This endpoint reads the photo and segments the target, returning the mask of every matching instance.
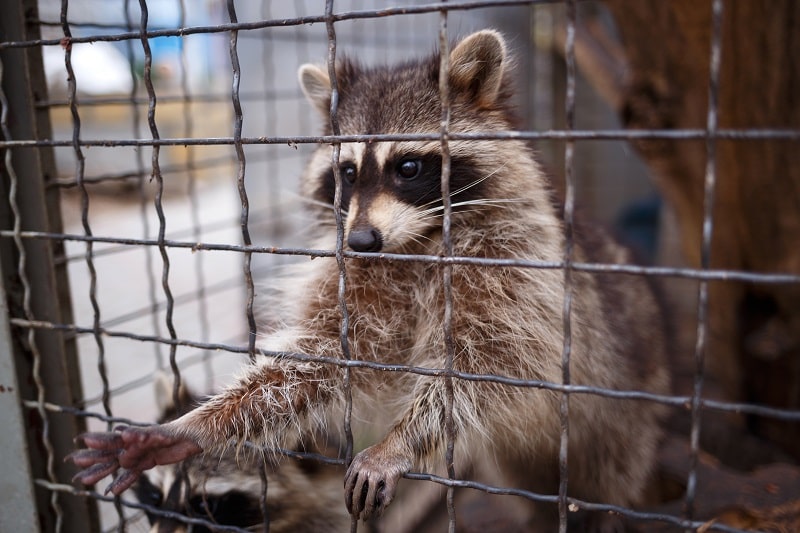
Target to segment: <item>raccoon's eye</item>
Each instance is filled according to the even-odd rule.
[[[161,504],[163,497],[161,490],[155,485],[146,476],[142,476],[134,486],[134,490],[137,498],[139,499],[140,503],[156,506]]]
[[[195,496],[190,499],[189,506],[194,516],[201,516],[211,518],[215,518],[217,509],[219,502],[218,498],[213,496],[204,497],[202,496]]]
[[[399,162],[396,168],[396,171],[399,176],[404,179],[409,180],[413,179],[419,176],[422,168],[422,164],[420,160],[414,159],[404,159]]]
[[[351,163],[345,163],[340,165],[340,172],[342,177],[347,183],[351,184],[355,182],[357,173],[355,165]]]

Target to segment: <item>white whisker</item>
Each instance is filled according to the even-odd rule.
[[[499,172],[505,167],[505,163],[493,171],[478,179],[472,182],[467,184],[456,190],[450,192],[450,198],[474,187],[488,179]],[[424,208],[442,200],[441,195],[440,197],[424,204],[420,207]]]
[[[496,174],[505,167],[505,163],[499,167],[485,176],[471,183],[466,185],[455,191],[450,194],[451,197],[455,195],[465,191],[481,183]]]
[[[315,199],[302,196],[296,193],[292,192],[291,195],[303,202],[332,210],[334,210],[334,205],[331,203],[323,202]],[[342,208],[342,214],[345,215],[349,212],[347,209]]]
[[[459,207],[469,205],[501,206],[503,204],[524,203],[528,201],[527,199],[523,198],[512,198],[510,199],[490,199],[492,200],[479,199],[457,202],[451,205],[451,207]]]
[[[485,206],[498,207],[504,204],[521,203],[525,203],[527,200],[523,198],[516,198],[514,199],[480,199],[468,200],[452,204],[451,207],[474,206]],[[443,206],[437,206],[424,211],[420,214],[427,215],[443,212],[444,208]]]

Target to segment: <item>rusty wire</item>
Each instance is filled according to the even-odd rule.
[[[701,403],[705,374],[705,357],[708,343],[709,329],[709,282],[702,279],[698,285],[697,318],[697,330],[694,354],[694,378],[691,408],[690,451],[690,465],[684,503],[686,516],[691,519],[694,514],[694,508],[697,486],[697,467],[699,463],[701,418]],[[712,6],[710,56],[709,63],[710,67],[707,118],[707,130],[712,134],[717,129],[719,96],[723,7],[722,0],[713,0]],[[703,215],[700,257],[700,268],[706,270],[710,268],[710,263],[713,229],[714,200],[716,187],[716,141],[711,135],[706,141],[706,164],[704,180]]]
[[[190,205],[191,233],[193,240],[200,242],[203,236],[197,187],[199,165],[196,159],[196,152],[195,147],[187,147],[187,158],[185,168],[187,179],[187,194]],[[199,304],[198,316],[200,324],[201,340],[205,342],[209,340],[210,319],[206,295],[207,285],[203,260],[204,256],[200,253],[194,263],[196,280],[194,293]],[[179,74],[180,92],[184,97],[183,102],[182,115],[184,126],[183,132],[186,137],[194,136],[194,122],[191,107],[192,102],[189,85],[189,59],[186,47],[181,47],[179,66]],[[206,351],[203,355],[203,362],[206,375],[206,390],[213,390],[213,378],[211,369],[210,352]],[[185,0],[179,0],[179,26],[185,25],[187,9]]]
[[[451,234],[451,223],[452,211],[450,187],[451,157],[449,144],[450,108],[450,90],[448,77],[449,69],[449,42],[447,28],[447,10],[442,10],[440,17],[439,44],[440,58],[438,86],[441,103],[440,134],[440,145],[442,154],[440,183],[442,199],[442,257],[453,257],[453,248]],[[445,264],[442,273],[444,305],[442,326],[444,342],[445,368],[443,379],[445,387],[444,407],[445,463],[448,479],[452,480],[456,478],[454,459],[455,442],[457,435],[454,418],[454,410],[455,396],[453,380],[455,352],[455,346],[453,334],[453,309],[452,264]],[[454,533],[456,526],[455,496],[454,487],[448,485],[446,499],[449,533]]]
[[[166,300],[166,312],[165,323],[171,339],[177,339],[177,333],[173,320],[174,308],[174,300],[169,280],[171,265],[167,248],[164,243],[167,223],[163,207],[164,182],[160,169],[160,147],[154,145],[151,158],[152,171],[151,175],[156,183],[156,189],[154,204],[159,223],[158,230],[157,246],[162,260],[162,274],[161,278],[162,290]],[[139,0],[141,44],[145,57],[143,78],[149,101],[147,116],[148,124],[151,136],[155,140],[159,139],[160,135],[155,118],[157,99],[152,77],[152,58],[149,41],[145,36],[149,15],[146,0]],[[174,397],[178,399],[181,382],[180,370],[177,361],[177,345],[171,343],[168,358],[174,381]]]
[[[625,130],[602,129],[565,131],[561,130],[539,131],[518,131],[471,133],[450,133],[450,139],[471,141],[512,139],[528,141],[547,140],[579,141],[590,140],[704,140],[708,139],[740,141],[764,140],[800,141],[800,130],[788,129],[720,129],[713,134],[704,129],[675,129],[671,130],[655,129]],[[78,144],[85,147],[168,146],[195,146],[249,144],[275,144],[292,146],[302,144],[367,143],[393,141],[435,141],[440,139],[439,134],[361,134],[357,135],[285,136],[265,137],[243,137],[239,139],[227,137],[142,139],[81,139]],[[72,147],[72,140],[12,140],[0,141],[0,147],[21,148],[54,147]]]
[[[239,91],[241,72],[237,48],[238,40],[238,30],[231,30],[229,50],[232,68],[232,88],[231,95],[234,114],[234,146],[238,164],[237,185],[241,206],[241,217],[240,221],[242,238],[245,246],[252,246],[249,224],[250,207],[245,182],[246,160],[241,139],[243,123],[243,116]],[[257,329],[253,307],[255,291],[251,268],[252,252],[246,251],[244,255],[243,271],[246,290],[246,313],[249,330],[248,335],[249,356],[252,363],[255,357]],[[237,18],[234,0],[227,0],[227,9],[229,18],[233,24],[237,24]]]
[[[619,264],[580,262],[571,263],[571,268],[577,271],[593,273],[622,274],[714,281],[742,282],[768,284],[800,284],[800,274],[760,272],[729,269],[701,269],[682,267],[648,266],[633,264]],[[153,239],[141,239],[33,231],[20,231],[19,235],[24,238],[57,240],[61,241],[98,242],[128,246],[157,246],[161,244],[166,247],[190,249],[194,251],[214,251],[247,252],[282,255],[305,256],[310,258],[321,257],[335,257],[335,251],[325,249],[295,248],[253,245],[249,246],[221,243],[203,243],[165,239],[161,243]],[[472,265],[490,268],[497,267],[512,267],[546,269],[564,269],[564,261],[544,261],[521,258],[481,258],[462,256],[443,257],[438,255],[417,255],[389,253],[356,252],[347,250],[343,252],[344,257],[359,258],[377,258],[394,261],[462,265]],[[14,237],[15,233],[10,230],[0,230],[0,237]]]
[[[147,214],[146,175],[142,150],[137,150],[135,154],[136,164],[136,171],[133,175],[136,179],[139,199],[143,238],[151,237],[150,220]],[[147,292],[150,305],[151,324],[157,335],[161,332],[161,324],[155,312],[157,306],[156,281],[154,273],[153,254],[152,246],[145,249],[145,271],[147,282]],[[132,109],[132,133],[135,138],[141,138],[141,119],[135,100],[139,84],[137,76],[131,74],[132,82],[128,102]],[[129,6],[131,0],[126,0],[123,4],[123,13],[127,29],[133,29]],[[134,63],[134,52],[133,41],[125,40],[125,46],[126,54],[130,65]],[[163,360],[162,345],[153,346],[158,368],[163,368]],[[87,183],[85,175],[82,182]]]
[[[563,258],[564,292],[562,324],[563,342],[561,363],[562,371],[562,383],[567,387],[571,382],[570,362],[572,347],[572,341],[573,251],[574,247],[573,232],[575,201],[574,168],[574,140],[567,140],[564,147],[565,194],[563,218],[564,224],[564,243]],[[569,505],[568,497],[569,465],[568,460],[569,438],[569,393],[565,391],[560,395],[559,412],[561,429],[560,434],[558,463],[559,467],[558,505],[559,525],[559,533],[567,533]],[[565,55],[567,71],[565,105],[565,122],[567,131],[573,130],[575,123],[575,89],[576,85],[575,30],[577,12],[574,0],[566,0],[566,30]]]
[[[336,227],[336,237],[334,255],[337,263],[338,271],[337,305],[341,317],[339,334],[342,358],[346,362],[353,361],[349,341],[350,319],[346,298],[347,275],[344,257],[344,220],[342,207],[343,183],[339,161],[341,150],[341,143],[331,143],[331,166],[335,184],[333,208]],[[338,118],[338,80],[335,66],[336,62],[337,43],[333,17],[334,0],[325,0],[325,24],[328,42],[328,51],[326,63],[331,86],[329,117],[331,132],[335,135],[339,135],[340,129]],[[349,467],[353,458],[354,444],[352,430],[352,378],[349,365],[344,368],[343,382],[345,403],[342,423],[345,441],[344,446],[344,464]],[[358,530],[357,518],[351,517],[350,531],[354,533]]]

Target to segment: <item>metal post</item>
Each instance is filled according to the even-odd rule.
[[[0,418],[3,422],[3,429],[0,433],[0,471],[4,473],[0,478],[0,531],[28,532],[33,533],[40,531],[33,488],[32,475],[27,457],[29,452],[25,436],[24,415],[18,394],[20,390],[17,379],[13,357],[13,346],[10,329],[8,325],[8,312],[4,288],[0,284]]]
[[[64,463],[63,457],[73,449],[73,437],[86,428],[83,419],[45,409],[45,402],[50,405],[77,406],[83,400],[74,339],[56,330],[36,330],[31,344],[28,327],[8,326],[10,319],[29,317],[58,324],[73,324],[65,264],[56,260],[63,255],[63,242],[52,240],[20,239],[0,238],[0,268],[2,289],[9,316],[1,316],[2,385],[14,386],[14,391],[4,391],[0,407],[0,417],[4,425],[0,434],[5,463],[14,461],[17,487],[13,498],[0,495],[0,529],[4,531],[99,531],[95,501],[60,490],[54,505],[53,487],[45,488],[48,480],[66,489],[75,467]],[[57,189],[46,186],[57,177],[52,148],[11,148],[10,163],[0,164],[0,229],[25,231],[62,232]],[[2,89],[8,101],[6,129],[9,140],[52,139],[48,111],[36,108],[36,102],[47,98],[40,47],[0,47],[0,60],[3,64]],[[0,26],[0,38],[6,42],[40,39],[36,0],[18,0],[4,3]],[[22,242],[26,268],[20,272],[20,248],[17,242]],[[17,187],[13,195],[19,215],[14,215],[10,202],[12,186]],[[28,286],[29,300],[25,302],[23,284]],[[45,390],[44,402],[38,395],[39,390]],[[4,478],[3,489],[13,480]],[[32,475],[26,483],[18,478]],[[33,507],[39,516],[30,516]],[[10,470],[3,467],[3,478]],[[28,499],[33,491],[35,502]],[[7,455],[12,448],[15,455]],[[40,368],[34,372],[36,362]]]

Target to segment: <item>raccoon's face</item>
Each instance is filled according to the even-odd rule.
[[[346,214],[346,243],[353,250],[362,252],[405,251],[434,240],[434,234],[440,230],[443,208],[441,175],[442,171],[441,141],[342,143],[338,167],[342,185],[341,207]],[[405,133],[439,133],[442,105],[439,93],[439,57],[435,56],[421,63],[408,63],[393,67],[364,68],[348,61],[337,66],[337,82],[339,89],[338,118],[342,134]],[[474,34],[458,44],[450,55],[451,131],[479,131],[508,129],[505,88],[501,85],[505,58],[505,47],[497,32],[485,31]],[[497,144],[490,141],[479,142],[450,141],[450,200],[454,213],[472,212],[488,196],[489,179],[503,167],[502,156],[492,149]],[[304,187],[306,193],[323,205],[334,205],[335,184],[330,147],[320,147],[314,155],[306,173]],[[326,116],[330,105],[331,86],[327,73],[314,65],[304,65],[300,71],[301,86],[309,99]]]
[[[134,487],[137,498],[141,503],[152,506],[164,511],[172,511],[191,518],[197,518],[216,524],[256,530],[263,528],[264,520],[260,502],[263,490],[260,476],[250,474],[236,468],[228,468],[223,474],[213,469],[198,468],[192,461],[183,466],[159,466],[143,474]],[[149,512],[147,516],[151,526],[151,532],[172,532],[189,531],[189,523]],[[191,525],[191,531],[199,533],[212,531],[201,525]]]
[[[438,143],[402,143],[347,144],[342,146],[339,162],[339,170],[343,186],[341,204],[343,212],[347,214],[345,225],[347,245],[353,250],[363,252],[398,251],[414,243],[425,245],[432,233],[440,228],[443,209],[441,189],[441,175],[442,159]],[[472,155],[452,156],[450,174],[451,204],[456,212],[467,208],[484,197],[484,180],[489,175]],[[330,206],[334,205],[335,183],[328,150],[321,150],[326,160],[321,173],[317,177],[317,187],[313,194],[315,199]]]

